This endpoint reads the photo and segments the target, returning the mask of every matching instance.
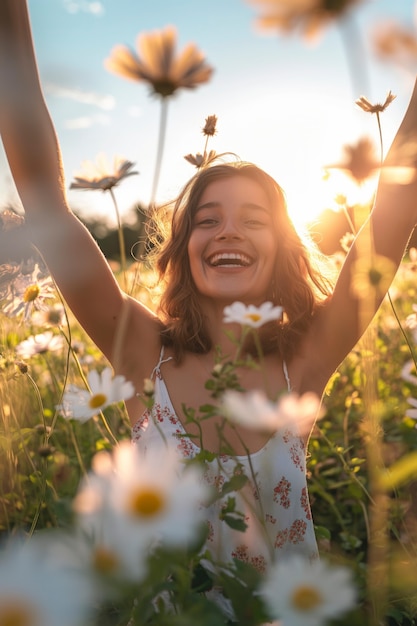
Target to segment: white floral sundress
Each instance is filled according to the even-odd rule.
[[[265,572],[270,563],[297,553],[307,559],[318,558],[318,551],[308,496],[306,476],[306,451],[304,442],[293,426],[277,431],[260,450],[250,455],[250,463],[247,456],[230,456],[224,455],[208,464],[204,477],[205,482],[218,489],[237,472],[244,472],[249,479],[243,489],[233,494],[236,498],[236,510],[243,513],[247,528],[245,532],[234,530],[224,521],[219,519],[219,514],[225,503],[223,499],[217,501],[207,509],[207,521],[209,528],[207,546],[216,562],[229,562],[234,558],[250,563],[261,572]],[[154,406],[141,416],[132,429],[132,440],[143,453],[161,443],[161,437],[173,441],[182,457],[191,458],[199,452],[199,447],[189,438],[184,436],[185,430],[174,409],[161,373],[164,353],[162,349],[159,361],[152,374],[155,386]],[[290,384],[285,364],[284,371],[290,392]]]

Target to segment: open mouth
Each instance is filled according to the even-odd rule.
[[[229,253],[217,253],[209,257],[207,261],[211,267],[247,267],[252,263],[252,259],[246,255],[241,253],[231,252]]]

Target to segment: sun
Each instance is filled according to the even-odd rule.
[[[371,204],[376,190],[376,175],[359,185],[345,174],[336,170],[329,171],[324,168],[318,168],[311,171],[311,175],[306,181],[305,177],[302,182],[296,178],[286,183],[286,192],[289,215],[296,228],[304,229],[310,224],[319,222],[323,213],[329,209],[337,212],[341,210],[341,199],[345,198],[345,206],[350,207]]]

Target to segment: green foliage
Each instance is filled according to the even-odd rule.
[[[375,495],[369,458],[370,432],[367,399],[365,393],[367,378],[366,362],[371,362],[376,383],[373,410],[377,414],[383,464],[389,468],[408,453],[417,450],[416,422],[406,415],[407,401],[416,391],[413,385],[401,379],[401,367],[410,357],[410,351],[396,322],[389,302],[385,302],[369,333],[342,364],[329,383],[324,399],[325,414],[315,426],[309,444],[308,475],[311,504],[320,551],[332,561],[348,565],[354,573],[360,592],[361,606],[336,624],[364,625],[369,611],[367,591],[372,525],[372,510]],[[88,470],[95,452],[112,448],[115,440],[130,438],[130,429],[123,406],[112,406],[105,410],[104,419],[97,417],[84,424],[66,420],[55,410],[62,397],[64,383],[73,382],[80,384],[80,370],[86,375],[93,360],[95,369],[108,365],[76,323],[71,319],[72,340],[83,346],[81,357],[66,348],[63,353],[47,353],[34,356],[23,365],[13,356],[15,347],[29,332],[14,320],[3,318],[0,351],[0,533],[6,539],[14,535],[70,525],[72,518],[71,504],[80,480]],[[195,555],[193,568],[184,568],[182,555],[161,552],[152,563],[148,588],[145,580],[139,600],[126,606],[105,606],[97,619],[103,624],[126,624],[132,611],[141,616],[139,623],[186,625],[204,613],[203,626],[222,624],[219,610],[195,589],[202,590],[213,584],[213,576]],[[416,566],[417,480],[411,479],[399,485],[386,495],[387,568],[389,580],[386,601],[386,619],[389,626],[413,626],[417,612],[417,586],[408,571]],[[244,590],[256,586],[256,571],[248,565],[236,560],[233,571],[223,571],[217,581],[232,598],[239,623],[248,626],[266,618],[260,603]],[[242,488],[247,478],[237,472],[214,497],[226,497],[222,517],[232,528],[244,532],[246,523],[235,505],[234,492]],[[415,276],[405,264],[397,279],[395,307],[398,318],[403,321],[410,312],[416,292],[413,285]],[[180,594],[182,606],[187,606],[187,619],[167,614],[162,602],[158,619],[149,608],[157,590],[173,597]],[[215,399],[226,388],[239,388],[239,382],[232,367],[227,363],[215,369],[208,385]],[[200,406],[200,412],[184,407],[187,421],[195,423],[214,414],[215,405]],[[211,462],[212,454],[202,449],[200,462]],[[406,331],[412,345],[411,331]]]

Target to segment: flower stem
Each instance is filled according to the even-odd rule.
[[[124,289],[126,292],[127,288],[126,265],[126,256],[124,236],[123,229],[120,218],[120,214],[118,208],[118,206],[115,195],[111,187],[109,190],[114,206],[117,220],[118,232],[119,245],[121,262],[121,266],[123,277],[123,283]]]
[[[168,98],[162,98],[161,102],[160,119],[158,143],[156,160],[151,194],[150,205],[151,206],[155,203],[161,170],[166,133],[168,106]]]

